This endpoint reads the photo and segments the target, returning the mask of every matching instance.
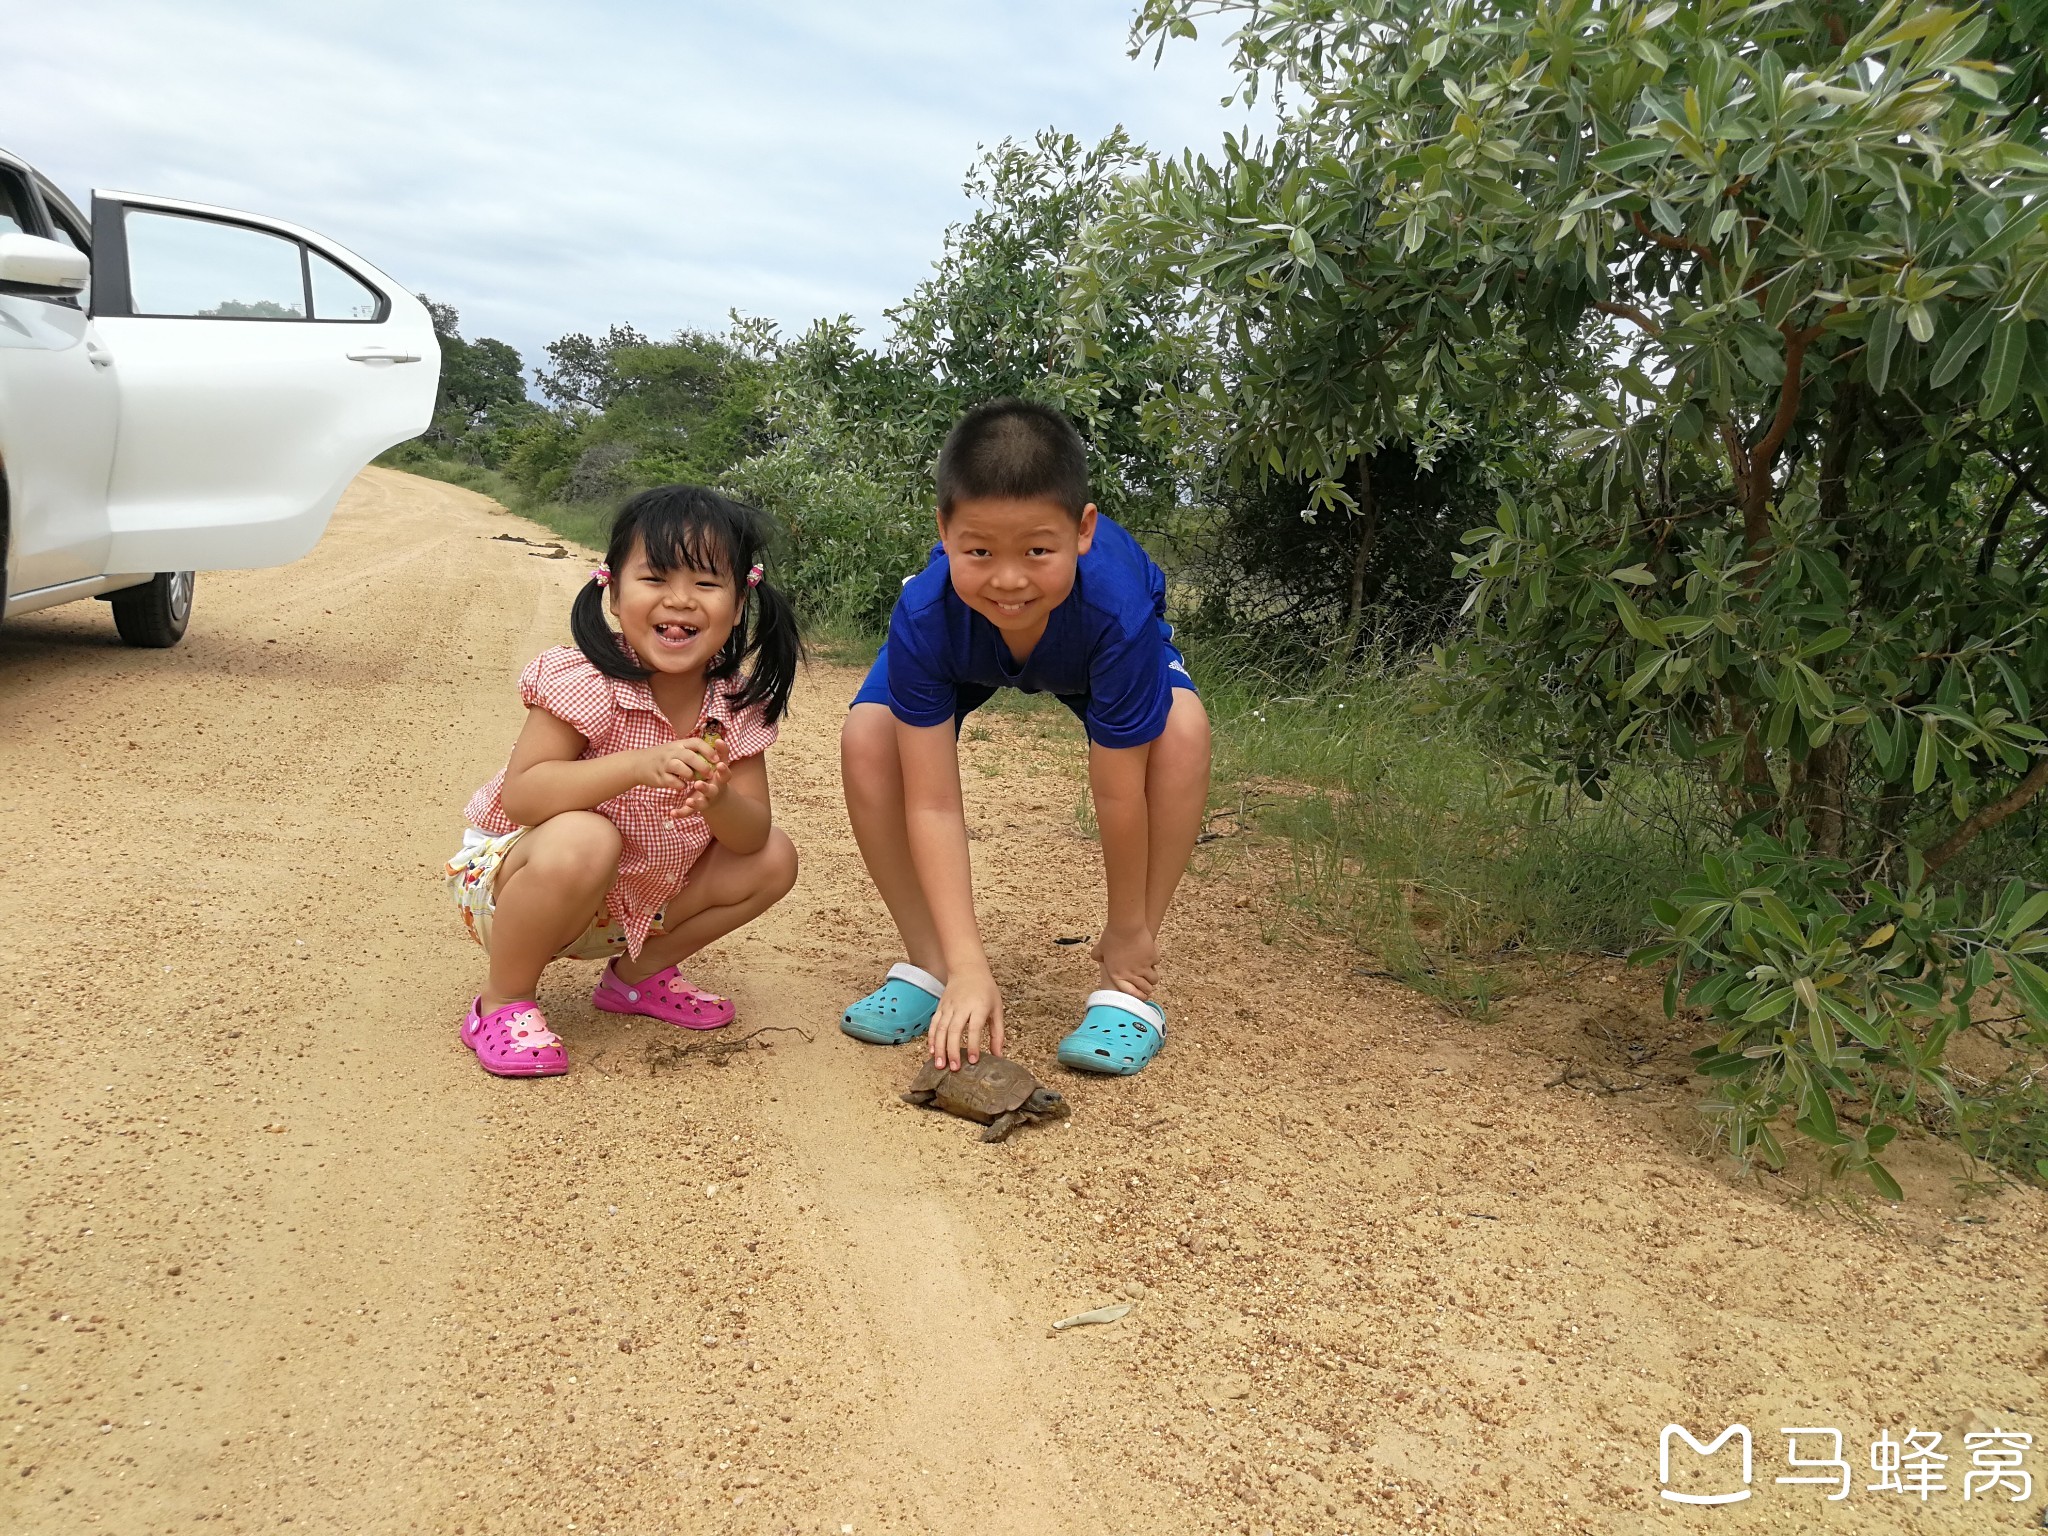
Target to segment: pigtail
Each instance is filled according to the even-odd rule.
[[[750,591],[745,625],[747,633],[741,654],[735,661],[750,660],[745,682],[736,700],[742,707],[760,705],[769,724],[777,721],[785,711],[804,652],[800,629],[794,607],[789,598],[764,579]],[[736,628],[735,641],[741,638]]]
[[[579,651],[602,674],[623,681],[644,681],[653,674],[637,664],[606,617],[604,596],[605,588],[594,572],[574,600],[570,620],[571,635]],[[631,549],[631,530],[629,526],[625,543],[627,551]],[[613,545],[620,543],[615,531]],[[612,568],[612,561],[608,560],[606,569]],[[627,522],[623,513],[620,522]]]

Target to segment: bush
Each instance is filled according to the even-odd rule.
[[[1816,856],[1803,822],[1781,838],[1753,832],[1729,855],[1708,855],[1690,882],[1650,905],[1667,938],[1637,954],[1637,961],[1669,961],[1667,1009],[1683,1002],[1705,1011],[1724,1027],[1718,1042],[1698,1052],[1699,1070],[1720,1083],[1703,1107],[1735,1152],[1781,1168],[1786,1156],[1774,1123],[1783,1115],[1822,1151],[1832,1173],[1863,1172],[1888,1199],[1901,1199],[1900,1186],[1876,1159],[1904,1122],[1938,1109],[1996,1151],[2029,1150],[2029,1132],[1985,1115],[1986,1101],[1968,1105],[1945,1067],[1946,1046],[1990,1011],[2048,1018],[2047,890],[2030,895],[2018,879],[1976,900],[1926,884],[1924,862],[1914,854],[1900,888],[1855,880],[1848,862]],[[2039,1095],[2018,1106],[2038,1139],[2043,1109]]]
[[[777,579],[809,620],[872,635],[884,632],[902,582],[921,568],[936,537],[931,491],[923,476],[898,468],[906,460],[859,452],[825,410],[809,408],[800,420],[785,423],[785,433],[772,448],[734,468],[729,488],[776,518],[780,531]]]

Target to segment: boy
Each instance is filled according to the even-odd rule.
[[[1157,932],[1204,821],[1210,769],[1209,721],[1164,621],[1164,576],[1131,536],[1089,501],[1085,447],[1067,418],[1044,406],[1007,398],[969,410],[946,439],[937,467],[939,549],[899,597],[884,647],[854,700],[842,732],[842,776],[849,812],[862,857],[901,935],[909,963],[893,966],[882,988],[848,1008],[841,1027],[855,1038],[894,1045],[928,1033],[930,1060],[952,1069],[1004,1048],[1002,1002],[975,919],[957,751],[961,720],[1003,686],[1056,694],[1082,719],[1089,738],[1089,777],[1103,849],[1108,913],[1092,955],[1101,981],[1057,1055],[1068,1067],[1126,1075],[1138,1071],[1165,1042],[1164,1012],[1151,1000],[1158,978]]]

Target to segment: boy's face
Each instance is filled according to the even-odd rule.
[[[949,559],[951,583],[961,600],[1007,636],[1032,641],[1042,634],[1051,613],[1073,590],[1078,560],[1091,547],[1098,509],[1087,504],[1078,520],[1057,502],[1040,499],[991,498],[959,501],[940,525],[941,540]]]

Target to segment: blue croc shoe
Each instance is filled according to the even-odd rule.
[[[1105,989],[1090,993],[1082,1023],[1058,1044],[1057,1058],[1061,1064],[1076,1070],[1118,1075],[1134,1075],[1160,1052],[1165,1040],[1165,1011],[1156,1004],[1118,990]]]
[[[882,987],[851,1005],[842,1016],[842,1032],[865,1042],[897,1046],[927,1034],[945,985],[929,972],[906,962],[892,966]]]

